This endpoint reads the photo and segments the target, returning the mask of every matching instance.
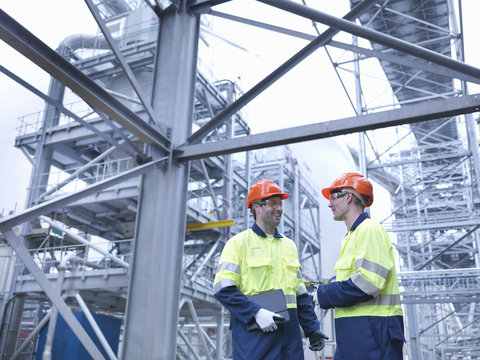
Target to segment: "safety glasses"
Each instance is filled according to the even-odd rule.
[[[347,191],[338,191],[340,192],[335,192],[330,194],[329,200],[332,201],[336,199],[340,198],[346,195],[347,193]]]
[[[265,200],[257,202],[257,204],[259,204],[261,206],[267,205],[268,206],[275,209],[279,207],[283,207],[283,202],[281,201],[277,201],[269,199],[268,199],[266,200]]]

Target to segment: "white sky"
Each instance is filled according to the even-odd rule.
[[[352,116],[350,107],[330,64],[321,50],[307,59],[251,103],[249,112],[255,114],[255,121],[249,123],[255,133],[291,126]],[[30,165],[21,151],[13,147],[19,124],[19,117],[43,110],[43,102],[0,72],[0,109],[2,116],[0,123],[0,144],[2,152],[0,163],[3,175],[0,179],[0,214],[5,214],[14,209],[23,209],[30,175]],[[0,8],[48,45],[55,49],[62,40],[72,34],[94,34],[97,27],[85,3],[79,0],[20,1],[0,0]],[[246,89],[256,83],[304,46],[306,42],[254,28],[243,27],[238,44],[249,49],[250,53],[230,48],[222,52],[226,66],[221,75],[221,66],[217,66],[218,76],[241,77],[240,84]],[[0,41],[0,64],[23,78],[44,93],[48,91],[49,75]],[[463,0],[465,30],[466,62],[480,68],[477,19],[480,8],[479,0]],[[311,176],[320,180],[320,186],[328,186],[336,175],[325,176],[325,161],[318,152],[318,141],[291,146],[299,151],[312,170]],[[278,20],[278,25],[282,25],[282,11],[268,7],[269,11],[263,19],[260,11],[253,11],[252,6],[259,5],[248,0],[241,0],[245,7],[244,17],[255,15],[257,20],[268,22]],[[338,7],[328,12],[341,17],[347,10],[347,1],[335,1]],[[311,25],[307,20],[304,31],[311,32]],[[323,147],[332,145],[330,140],[322,140]],[[238,0],[226,6],[235,6],[239,4]],[[347,170],[338,165],[339,173]],[[480,92],[477,86],[471,93]],[[273,18],[272,11],[279,14]],[[231,31],[231,38],[237,39]],[[231,74],[233,68],[237,73]],[[294,152],[296,158],[300,155]]]

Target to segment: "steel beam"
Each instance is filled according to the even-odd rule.
[[[339,31],[333,28],[329,28],[292,57],[245,93],[245,94],[229,105],[214,118],[204,125],[192,135],[188,139],[188,144],[199,143],[207,134],[220,126],[239,110],[246,105],[289,71],[310,55],[320,47],[328,43]],[[377,0],[365,0],[344,16],[344,21],[353,20],[373,5]]]
[[[345,31],[349,33],[402,52],[446,67],[473,77],[477,79],[477,83],[480,83],[480,69],[449,57],[386,34],[371,29],[308,7],[304,5],[288,0],[258,0],[258,1],[272,6],[326,25],[341,31]]]
[[[399,109],[369,114],[290,128],[230,139],[222,141],[188,145],[184,145],[174,150],[174,159],[181,161],[196,159],[270,147],[354,133],[356,132],[377,129],[397,125],[412,123],[475,112],[480,110],[480,95],[477,94],[444,100],[437,100],[427,103],[405,106]]]
[[[129,179],[143,174],[149,171],[153,168],[166,160],[166,158],[162,158],[134,168],[118,175],[96,183],[74,193],[65,195],[26,209],[18,214],[7,216],[0,218],[0,233],[9,230],[15,226],[35,218],[39,216],[63,207],[77,200],[84,198],[89,195],[93,194]]]
[[[447,229],[459,229],[466,228],[474,226],[480,226],[480,219],[477,217],[464,220],[463,219],[459,220],[453,219],[447,221],[441,222],[427,222],[426,224],[424,219],[419,219],[418,223],[411,224],[401,225],[396,225],[382,224],[386,231],[395,233],[404,232],[425,231]]]
[[[86,102],[97,108],[148,144],[158,146],[166,155],[170,143],[169,139],[154,127],[149,124],[109,94],[100,86],[40,40],[2,10],[0,8],[0,38],[16,50],[68,87]]]
[[[50,105],[54,107],[67,116],[73,119],[87,129],[91,131],[102,139],[121,150],[126,154],[136,159],[136,154],[118,142],[106,133],[98,129],[89,122],[83,119],[71,111],[66,108],[58,101],[48,96],[37,89],[7,69],[0,65],[0,71],[33,93],[41,98]]]
[[[186,226],[186,230],[189,231],[195,231],[208,229],[224,227],[229,227],[234,226],[235,222],[236,221],[229,219],[231,220],[222,220],[203,223],[195,223],[187,224]]]
[[[422,70],[437,74],[443,75],[450,78],[453,77],[478,84],[479,79],[442,66],[417,60],[413,58],[407,58],[392,54],[376,50],[368,49],[350,44],[344,43],[332,40],[326,45],[370,57]],[[297,31],[286,28],[236,16],[229,14],[216,11],[210,11],[209,14],[218,17],[260,28],[313,42],[316,37],[315,35]],[[348,63],[344,61],[342,64]],[[359,59],[364,60],[365,58]]]
[[[441,153],[437,155],[431,156],[423,156],[418,158],[408,159],[400,161],[385,162],[377,164],[367,165],[367,169],[370,170],[389,167],[400,166],[408,164],[425,163],[434,161],[460,158],[470,156],[472,155],[472,152],[468,150],[466,151],[460,151],[460,150],[456,153]]]

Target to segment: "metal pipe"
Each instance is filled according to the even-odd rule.
[[[84,313],[88,321],[98,338],[100,342],[104,348],[107,353],[107,356],[112,360],[117,360],[117,358],[103,334],[101,330],[87,306],[78,292],[75,294],[75,298],[81,309]]]
[[[61,297],[57,294],[56,290],[39,267],[23,243],[23,239],[11,229],[3,232],[9,244],[14,250],[43,290],[45,294],[57,308],[62,317],[87,351],[94,360],[104,359],[103,355],[100,352],[95,344],[72,313],[70,308],[65,303]]]
[[[76,234],[59,222],[51,219],[43,215],[42,214],[39,218],[58,230],[63,231],[75,240],[80,243],[84,245],[88,246],[106,257],[120,265],[128,269],[130,265],[126,262],[111,254],[109,252],[102,249],[96,245],[89,241]]]
[[[51,360],[53,344],[55,330],[56,328],[56,323],[58,316],[58,312],[57,310],[53,305],[50,314],[51,321],[49,322],[47,334],[46,336],[44,350],[42,356],[42,360]]]
[[[216,339],[216,353],[215,360],[219,360],[223,359],[223,344],[225,335],[224,326],[224,312],[222,308],[221,308],[217,315]]]

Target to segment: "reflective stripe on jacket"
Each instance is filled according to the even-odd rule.
[[[343,240],[340,257],[335,266],[336,280],[341,281],[349,280],[366,294],[374,298],[365,302],[361,302],[349,307],[335,307],[335,318],[362,316],[403,316],[395,267],[393,247],[386,231],[378,224],[365,216],[359,225],[349,232]]]
[[[297,250],[293,241],[276,233],[274,238],[262,237],[254,231],[256,223],[254,227],[240,233],[228,240],[222,252],[214,282],[214,294],[228,286],[235,286],[244,294],[248,296],[282,288],[285,295],[288,308],[297,308],[296,296],[308,293],[301,277],[300,266]]]

